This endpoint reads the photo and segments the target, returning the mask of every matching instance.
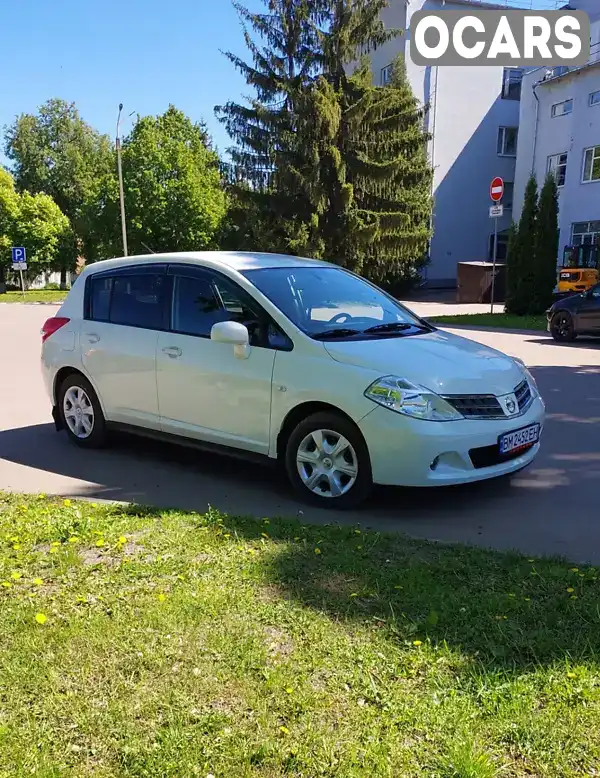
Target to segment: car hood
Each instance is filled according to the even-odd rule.
[[[386,375],[395,375],[424,386],[438,394],[493,394],[498,396],[512,392],[524,377],[522,369],[512,358],[498,351],[468,339],[438,330],[433,332],[416,335],[358,341],[325,342],[325,348],[334,360],[379,372],[381,376]]]

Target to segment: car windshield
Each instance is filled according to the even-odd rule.
[[[244,271],[244,275],[299,328],[315,339],[361,339],[379,337],[397,337],[416,334],[434,329],[421,320],[381,290],[355,275],[339,268],[298,266],[291,268],[267,268]]]

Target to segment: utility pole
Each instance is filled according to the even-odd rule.
[[[120,126],[120,120],[123,104],[120,102],[117,122],[116,141],[117,164],[120,194],[120,205],[123,248],[123,254],[126,258],[128,254],[125,211],[123,181],[121,159]]]

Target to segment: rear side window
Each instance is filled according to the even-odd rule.
[[[138,276],[134,275],[116,276],[113,280],[109,319],[111,323],[150,329],[162,329],[163,320],[165,285],[165,276],[161,274],[146,273]]]
[[[110,299],[113,278],[100,277],[91,279],[90,299],[89,302],[90,308],[89,312],[91,320],[100,321],[109,321]]]

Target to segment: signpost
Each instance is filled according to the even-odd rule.
[[[12,267],[13,271],[19,271],[23,296],[25,299],[25,291],[23,274],[23,270],[27,270],[26,251],[25,247],[11,247],[12,257]]]
[[[494,218],[494,232],[493,255],[492,283],[491,288],[491,315],[494,311],[494,300],[497,253],[498,227],[498,218],[503,215],[503,206],[500,204],[504,194],[504,183],[503,179],[499,177],[495,177],[490,184],[490,198],[495,205],[490,207],[490,218]]]

